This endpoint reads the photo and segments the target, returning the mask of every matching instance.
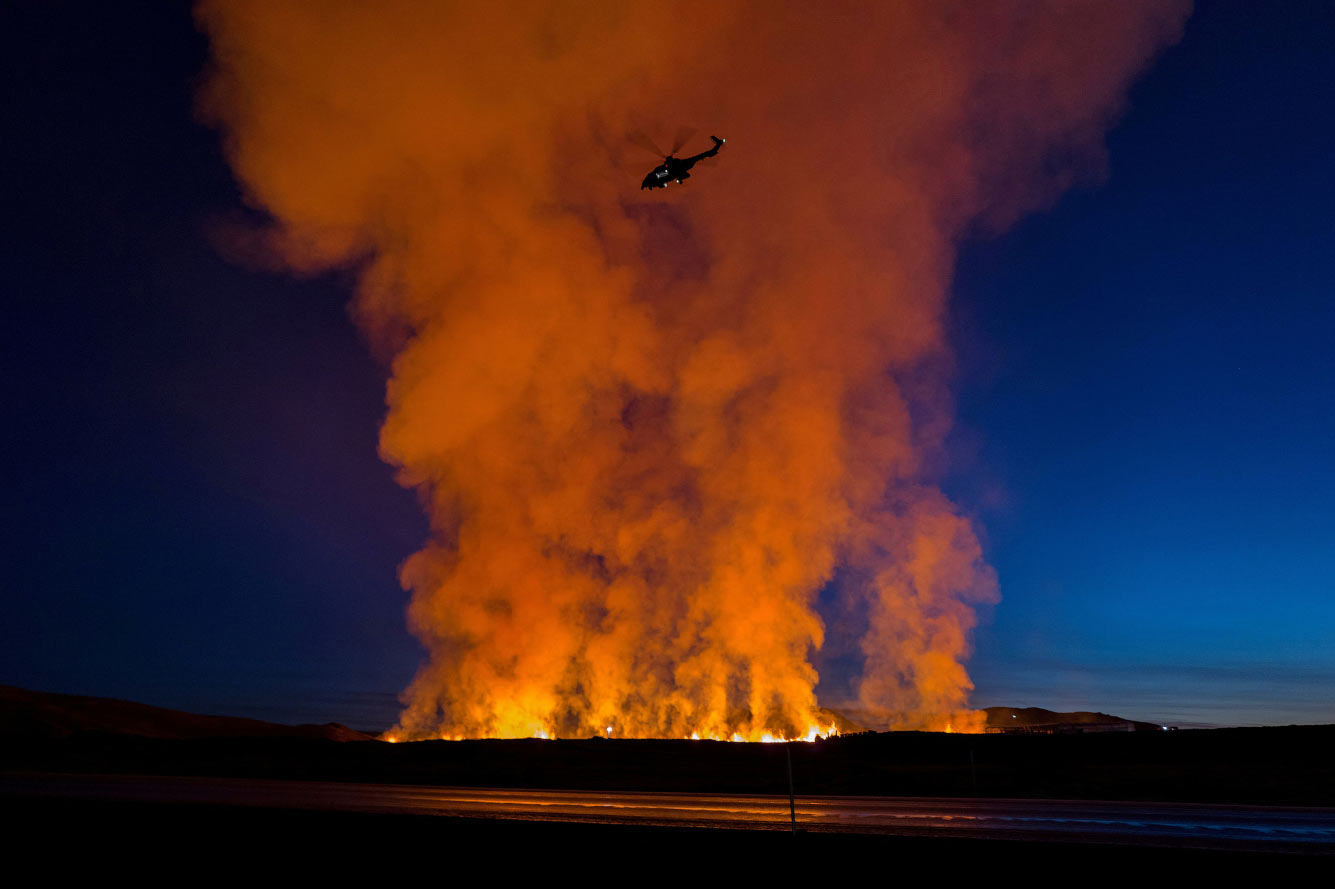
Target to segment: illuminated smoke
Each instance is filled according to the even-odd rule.
[[[229,160],[250,201],[273,216],[261,239],[270,256],[301,272],[353,267],[359,276],[355,313],[374,342],[394,355],[381,452],[422,495],[432,521],[431,541],[403,565],[412,625],[430,655],[408,692],[399,736],[545,736],[794,737],[818,724],[813,655],[824,642],[816,595],[841,568],[839,610],[863,618],[865,665],[857,706],[880,726],[976,729],[965,668],[975,604],[997,597],[972,527],[932,483],[950,416],[942,319],[956,241],[969,230],[996,230],[1101,170],[1101,142],[1131,79],[1181,29],[1182,2],[792,3],[345,3],[208,0],[197,11],[214,49],[200,107],[224,132]],[[712,131],[729,142],[683,186],[641,194],[637,184],[656,161],[626,140],[639,127],[661,140],[683,122],[704,128],[686,152],[703,150]]]

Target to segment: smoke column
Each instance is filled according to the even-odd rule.
[[[248,249],[297,273],[349,269],[358,280],[354,312],[374,346],[393,358],[380,449],[429,510],[432,538],[402,566],[412,627],[430,654],[405,696],[400,737],[582,736],[795,738],[830,721],[818,711],[814,657],[826,640],[816,596],[838,573],[837,625],[858,625],[864,665],[855,703],[875,727],[977,729],[965,665],[976,604],[998,597],[972,526],[933,483],[951,413],[942,322],[956,244],[967,233],[998,230],[1102,171],[1102,141],[1134,76],[1181,31],[1184,2],[908,2],[458,3],[205,0],[196,9],[214,53],[200,91],[201,114],[223,132],[228,158],[249,202],[270,218]],[[666,143],[680,123],[702,128],[683,154],[704,150],[710,131],[729,140],[686,184],[643,194],[637,184],[658,160],[627,142],[637,128]]]

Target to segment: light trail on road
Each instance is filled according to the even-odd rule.
[[[789,829],[789,805],[787,796],[504,789],[214,778],[31,774],[0,776],[0,799],[32,798],[189,805],[228,806],[495,819],[747,829]],[[1020,799],[798,796],[796,810],[798,826],[808,832],[855,833],[1185,846],[1204,848],[1297,849],[1310,853],[1335,854],[1335,809],[1144,802]]]

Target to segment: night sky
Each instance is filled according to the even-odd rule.
[[[1335,722],[1335,229],[1329,210],[1335,202],[1335,5],[1206,2],[1133,90],[1128,111],[1108,138],[1108,175],[998,237],[981,233],[961,247],[949,323],[956,360],[957,423],[948,445],[946,491],[976,520],[1003,599],[985,610],[970,665],[975,704],[1087,709],[1182,725]],[[336,274],[298,280],[228,259],[221,233],[248,217],[215,133],[195,120],[192,96],[208,52],[185,4],[24,3],[9,5],[0,23],[10,128],[0,147],[3,184],[3,455],[9,478],[0,579],[0,683],[271,719],[388,727],[423,652],[406,627],[396,569],[429,532],[415,493],[399,487],[376,451],[386,370],[348,317],[351,281]],[[728,163],[745,163],[745,147],[729,145]]]

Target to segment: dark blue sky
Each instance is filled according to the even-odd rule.
[[[959,423],[947,489],[978,519],[1004,595],[977,633],[975,703],[1099,709],[1141,719],[1214,723],[1335,722],[1335,250],[1335,119],[1335,5],[1206,2],[1134,91],[1128,113],[1110,136],[1110,176],[1000,237],[964,245],[950,324],[959,359]],[[9,469],[0,574],[0,682],[275,719],[387,725],[421,652],[405,628],[396,566],[427,533],[413,494],[398,488],[374,451],[385,375],[346,316],[347,280],[292,281],[236,266],[217,254],[208,232],[241,210],[215,135],[193,121],[190,95],[207,50],[184,4],[21,4],[7,8],[0,34],[11,136],[0,143],[6,214],[0,251],[3,462]]]
[[[1335,227],[1331,214],[1335,199],[1335,5],[1206,2],[1196,10],[1181,44],[1166,53],[1132,92],[1130,111],[1109,138],[1110,176],[1101,187],[1069,195],[1052,213],[1032,217],[1000,240],[968,245],[958,271],[954,339],[962,361],[956,495],[979,511],[1004,598],[979,636],[973,670],[980,704],[1021,702],[1056,707],[1091,706],[1152,719],[1213,722],[1335,721]]]

